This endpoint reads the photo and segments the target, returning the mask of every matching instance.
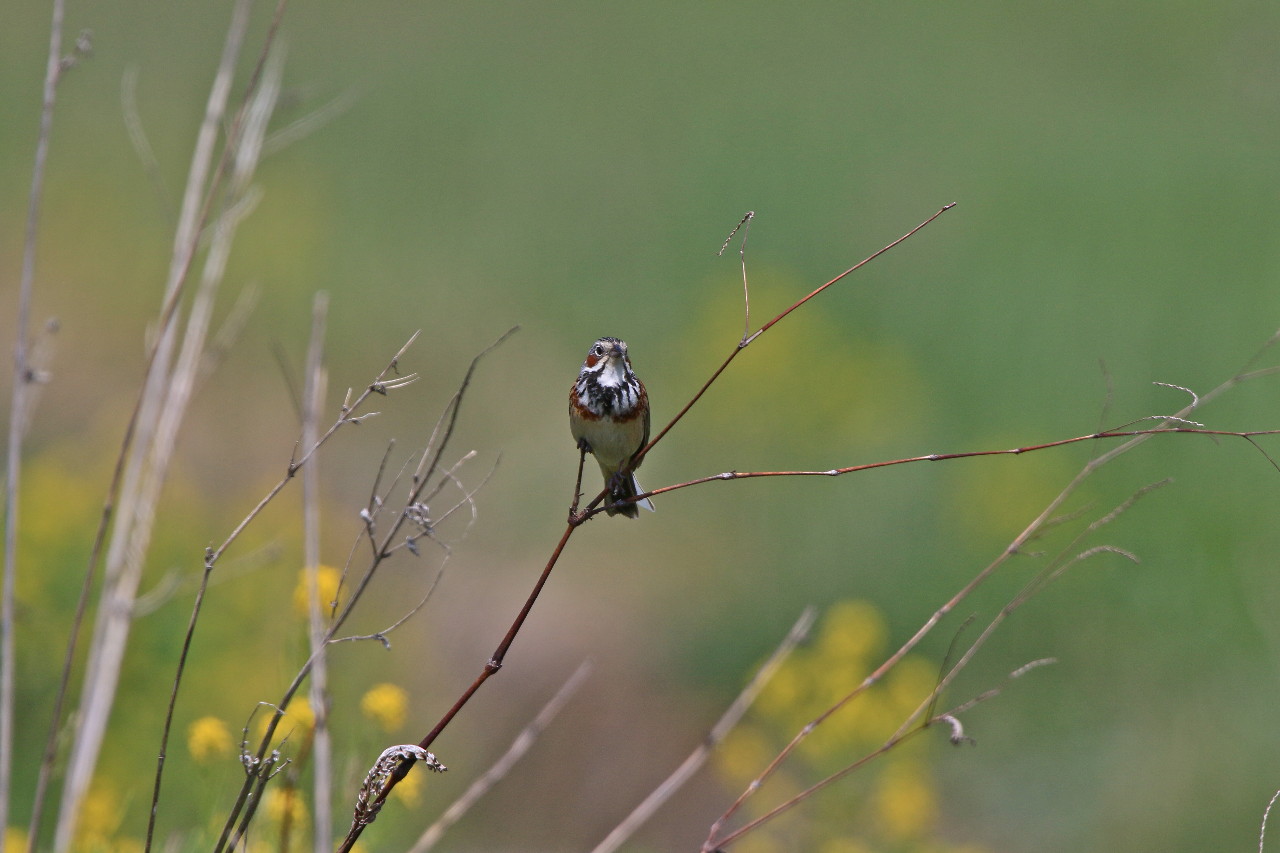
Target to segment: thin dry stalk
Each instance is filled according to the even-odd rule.
[[[504,754],[453,803],[442,814],[419,838],[408,853],[426,853],[434,847],[449,829],[461,819],[494,785],[508,774],[512,768],[525,754],[589,675],[592,667],[589,661],[584,661],[526,727],[520,732]]]
[[[1001,688],[993,689],[940,715],[933,716],[933,709],[942,694],[1006,619],[1069,567],[1094,554],[1111,549],[1104,546],[1076,555],[1061,554],[1016,594],[997,614],[890,737],[875,749],[789,798],[734,831],[719,835],[726,821],[750,794],[754,793],[797,745],[827,719],[870,686],[870,678],[861,683],[856,690],[825,711],[804,727],[770,764],[765,773],[756,778],[729,810],[717,821],[702,848],[704,852],[719,851],[807,800],[820,791],[839,781],[934,724],[945,724],[950,727],[952,744],[967,742],[958,716],[981,702],[999,695]],[[1132,503],[1133,498],[1077,535],[1069,548],[1078,544],[1084,537],[1112,519]],[[1014,678],[1049,661],[1041,660],[1022,666],[1010,678]],[[888,668],[882,666],[880,671],[887,672]],[[1011,553],[1006,550],[1002,559]]]
[[[106,563],[106,581],[87,663],[81,715],[72,748],[55,842],[58,850],[69,850],[78,810],[88,788],[105,733],[132,624],[132,611],[153,529],[159,497],[200,370],[217,293],[238,225],[252,208],[256,196],[246,192],[261,149],[262,127],[250,120],[236,143],[231,200],[214,225],[199,283],[179,342],[176,311],[159,334],[156,357],[146,382],[139,428],[131,453]],[[247,113],[270,112],[274,104],[280,68],[273,65],[276,79],[257,89]],[[169,367],[170,350],[181,343],[175,363]],[[183,221],[194,224],[184,213]]]
[[[972,740],[965,735],[959,716],[973,707],[999,695],[1003,688],[994,688],[942,714],[934,715],[933,711],[940,696],[1009,616],[1068,568],[1097,553],[1120,550],[1103,546],[1073,556],[1061,555],[1031,581],[1001,609],[959,659],[945,674],[889,738],[873,750],[787,799],[734,831],[719,835],[728,816],[744,801],[746,796],[757,791],[767,775],[758,776],[731,809],[717,821],[702,849],[705,853],[720,851],[854,772],[935,724],[949,726],[951,743],[958,745]],[[771,773],[794,746],[868,685],[865,680],[858,689],[804,727],[782,753],[770,763],[767,773]],[[1123,505],[1078,535],[1073,544],[1112,519],[1123,509]],[[1054,660],[1042,659],[1024,665],[1009,676],[1011,680]]]
[[[313,778],[313,848],[316,853],[328,853],[332,846],[332,742],[328,724],[329,700],[325,646],[325,624],[320,597],[320,522],[318,462],[314,462],[303,470],[304,552],[308,591],[309,640],[313,665],[309,696],[315,719],[312,737]],[[308,350],[304,396],[302,433],[304,446],[312,446],[318,438],[318,426],[324,404],[327,375],[323,362],[324,336],[328,301],[327,294],[319,293],[314,300],[311,340]]]
[[[124,435],[91,550],[81,592],[69,637],[44,755],[38,777],[29,838],[30,848],[34,850],[38,842],[45,797],[56,754],[57,739],[62,725],[62,711],[69,685],[72,662],[99,560],[105,547],[111,520],[122,499],[126,481],[136,480],[131,449],[141,424],[143,405],[147,395],[145,389],[140,395]],[[212,88],[204,122],[193,159],[184,215],[190,216],[199,193],[192,186],[198,177],[203,184],[204,163],[209,155],[223,111],[227,88],[218,84],[225,80],[229,86],[230,75],[247,25],[247,3],[241,2],[229,28],[221,65]],[[63,836],[60,849],[65,849],[71,831],[63,827],[74,819],[75,810],[63,808],[59,818],[59,830]],[[82,770],[74,791],[70,783],[64,787],[64,803],[69,792],[76,801],[83,796],[86,773]],[[168,360],[157,341],[149,356],[148,373],[152,372],[159,362]],[[194,245],[194,228],[186,224],[177,231],[189,234]],[[176,288],[167,287],[169,301],[176,307]],[[166,316],[172,312],[167,308],[161,315]]]
[[[44,800],[57,751],[57,740],[62,724],[62,709],[69,685],[71,667],[88,600],[113,517],[118,512],[132,517],[133,489],[138,479],[140,460],[147,454],[134,451],[135,439],[151,433],[165,380],[174,338],[174,323],[189,270],[196,254],[199,235],[209,217],[232,152],[238,148],[247,107],[238,111],[226,134],[227,141],[211,179],[209,167],[222,121],[235,65],[248,23],[249,0],[237,0],[227,34],[227,39],[192,158],[192,164],[175,233],[174,249],[157,336],[148,354],[147,378],[125,431],[91,550],[69,638],[45,752],[37,779],[29,842],[34,850],[42,821]],[[284,0],[279,0],[264,46],[246,90],[246,102],[256,90],[286,6]],[[75,808],[60,811],[59,839],[64,849]],[[83,795],[82,782],[64,787],[64,803],[68,793]],[[81,775],[87,762],[80,759]],[[136,442],[146,448],[150,441]]]
[[[950,740],[955,746],[964,743],[976,743],[973,739],[964,734],[964,729],[958,717],[972,708],[999,695],[1015,680],[1038,668],[1058,663],[1057,658],[1044,658],[1031,661],[1017,668],[1007,676],[1004,684],[987,690],[941,714],[934,714],[933,707],[930,707],[928,724],[945,723],[951,729]],[[934,700],[938,698],[936,689],[933,693]]]
[[[673,773],[656,788],[614,829],[593,849],[591,853],[613,853],[623,844],[672,796],[704,765],[711,753],[737,724],[795,647],[807,637],[816,617],[816,609],[807,607],[782,642],[765,662],[697,747]]]
[[[49,48],[47,58],[39,126],[28,202],[16,321],[13,379],[6,456],[2,599],[0,606],[0,830],[8,826],[11,792],[14,731],[15,670],[15,592],[22,440],[30,402],[30,387],[35,375],[28,358],[28,332],[35,268],[35,256],[44,181],[58,81],[64,66],[61,52],[65,0],[53,0]],[[0,852],[5,841],[0,838]]]
[[[964,732],[964,728],[958,717],[960,713],[982,702],[997,697],[1002,691],[1002,686],[987,691],[980,695],[947,712],[931,717],[921,725],[904,726],[877,748],[783,802],[766,813],[719,839],[715,848],[710,848],[719,853],[730,844],[803,802],[822,790],[865,766],[877,758],[888,753],[906,740],[925,731],[930,725],[945,725],[950,730],[949,739],[954,746],[974,742]],[[1056,662],[1052,659],[1042,659],[1027,663],[1009,675],[1008,680],[1015,679],[1038,667]],[[924,704],[929,707],[937,700],[941,686],[930,692]],[[710,849],[704,844],[703,851]]]

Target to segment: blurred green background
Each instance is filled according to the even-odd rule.
[[[345,785],[392,740],[416,741],[482,667],[562,530],[576,458],[565,422],[565,395],[589,343],[602,333],[624,337],[664,424],[734,346],[742,329],[738,255],[714,253],[743,212],[755,209],[748,254],[755,325],[953,200],[958,207],[758,340],[643,466],[649,488],[726,470],[825,468],[912,455],[1034,444],[1181,408],[1186,397],[1153,381],[1206,391],[1235,372],[1279,326],[1280,6],[1264,3],[405,4],[377,1],[297,5],[285,16],[286,86],[277,127],[349,92],[347,112],[262,165],[263,201],[238,238],[223,306],[248,282],[262,293],[236,348],[201,391],[178,451],[145,587],[173,577],[180,589],[138,625],[101,774],[131,836],[141,831],[162,708],[203,547],[222,538],[284,470],[298,429],[292,402],[316,290],[330,293],[330,398],[367,383],[414,329],[424,332],[403,365],[424,377],[324,455],[326,563],[344,562],[385,441],[396,436],[401,459],[422,443],[473,354],[515,323],[523,330],[483,364],[464,404],[456,450],[477,449],[472,485],[501,457],[433,601],[391,647],[341,645],[334,656],[338,766]],[[587,850],[687,753],[805,604],[871,601],[893,648],[1029,523],[1099,446],[1079,445],[1025,456],[893,468],[837,479],[716,483],[666,497],[637,523],[599,519],[579,531],[503,669],[435,746],[451,772],[428,780],[414,808],[389,807],[365,837],[371,850],[401,849],[490,762],[584,657],[596,660],[595,675],[530,755],[450,837],[456,850]],[[1099,515],[1150,481],[1175,478],[1089,542],[1136,552],[1140,566],[1105,556],[1078,567],[1012,618],[948,696],[959,703],[1034,657],[1058,658],[967,718],[978,748],[953,749],[940,732],[920,751],[938,808],[924,834],[940,843],[1003,851],[1248,849],[1280,776],[1277,470],[1246,443],[1182,436],[1153,441],[1102,471],[1070,505]],[[93,53],[60,86],[41,227],[35,318],[58,317],[55,361],[30,437],[24,518],[17,823],[24,823],[31,772],[91,531],[135,391],[167,266],[172,219],[229,12],[227,4],[70,3],[67,35],[93,30]],[[211,599],[177,722],[219,715],[237,732],[255,700],[274,700],[304,655],[303,630],[290,605],[300,555],[296,491],[251,532]],[[49,16],[45,3],[9,3],[0,45],[0,338],[9,352]],[[175,758],[160,827],[189,838],[224,812],[240,773],[233,757],[209,768]],[[638,837],[632,850],[694,850],[737,789],[710,770]],[[848,850],[865,827],[853,782],[750,848]],[[937,663],[968,613],[990,618],[1043,562],[1018,558],[924,643],[920,654]],[[1240,386],[1199,416],[1220,429],[1277,428],[1274,379]],[[364,629],[385,626],[433,573],[435,562],[402,560],[391,568],[357,620]],[[410,716],[398,736],[359,723],[358,696],[378,680],[410,691]],[[121,79],[136,71],[139,113],[162,168],[154,183],[130,146],[121,110]],[[860,675],[831,668],[833,691]],[[254,46],[270,16],[255,9]],[[337,797],[343,829],[352,788]]]

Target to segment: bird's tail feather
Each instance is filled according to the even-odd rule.
[[[605,507],[609,516],[620,514],[630,518],[638,518],[640,506],[650,511],[656,511],[650,499],[645,498],[637,502],[621,504],[619,502],[633,497],[644,492],[643,488],[639,483],[634,474],[626,474],[618,480],[611,490],[610,495],[610,504]]]

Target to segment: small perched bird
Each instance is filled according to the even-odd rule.
[[[640,463],[634,459],[636,453],[649,442],[650,410],[645,386],[633,372],[627,353],[627,343],[613,337],[602,337],[592,345],[569,395],[571,432],[580,451],[593,453],[599,465],[610,495],[604,509],[610,515],[622,514],[637,519],[639,506],[654,510],[650,499],[623,504],[617,503],[643,492],[632,471]]]

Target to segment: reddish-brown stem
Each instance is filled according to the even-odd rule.
[[[475,691],[487,678],[501,668],[505,660],[505,656],[525,622],[576,526],[568,525],[522,608],[475,682],[418,745],[423,749],[428,749],[434,741]]]
[[[957,203],[953,202],[945,205],[931,216],[903,235],[857,263],[810,293],[766,323],[754,334],[741,344],[744,347],[791,313],[828,288],[868,263],[896,247],[923,229],[944,213],[954,207]]]
[[[582,495],[581,490],[583,473],[584,469],[586,450],[585,446],[580,446],[579,449],[580,456],[575,483],[572,503],[569,512],[569,524],[573,525],[580,524],[584,519],[583,514],[579,513],[578,508]]]
[[[1001,455],[1018,455],[1087,441],[1118,438],[1130,438],[1166,434],[1193,434],[1214,436],[1237,437],[1249,440],[1258,436],[1280,434],[1280,430],[1234,431],[1193,428],[1155,428],[1146,430],[1116,430],[1099,432],[1014,448],[921,455],[824,470],[782,470],[776,471],[724,472],[658,488],[636,496],[634,501],[714,481],[769,477],[835,476],[904,464]]]
[[[743,349],[787,316],[828,288],[875,259],[901,244],[931,223],[942,214],[955,206],[953,202],[945,205],[928,218],[909,231],[852,266],[800,299],[770,320],[754,333],[743,338],[734,348],[725,360],[689,401],[655,437],[635,455],[633,467],[637,467],[648,451],[658,443],[685,415],[697,402]]]
[[[526,601],[505,635],[476,678],[432,729],[418,744],[421,749],[427,750],[485,682],[502,667],[505,656],[525,622],[573,532],[577,529],[577,524],[569,523]],[[413,762],[407,759],[386,782],[374,801],[375,807],[383,803],[393,787],[407,772]],[[353,824],[347,836],[338,848],[338,853],[348,853],[363,831],[364,825]]]

